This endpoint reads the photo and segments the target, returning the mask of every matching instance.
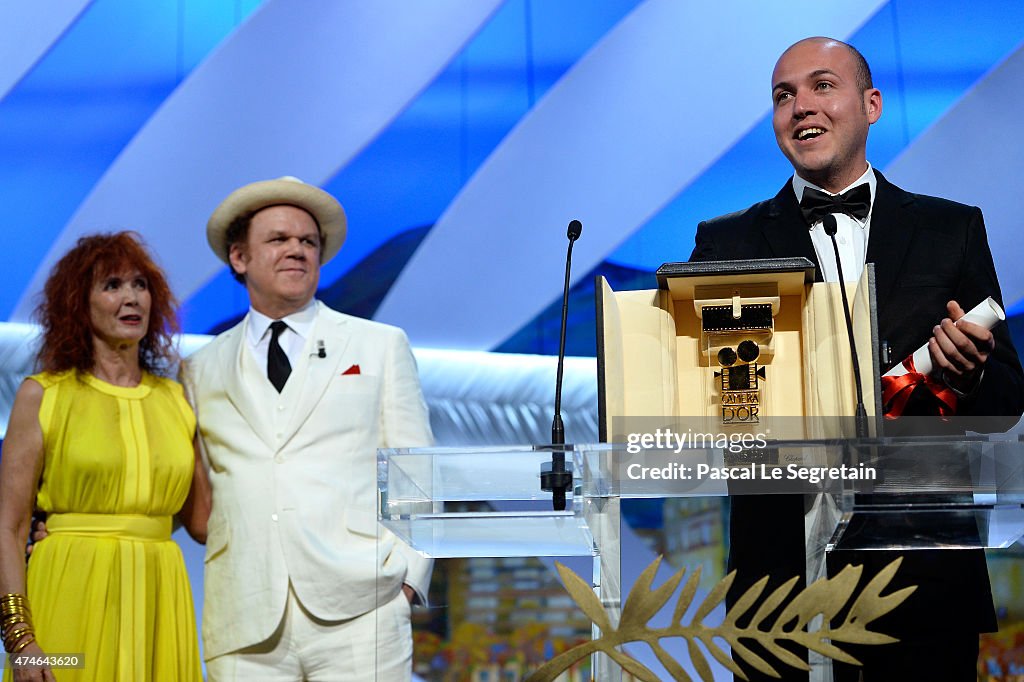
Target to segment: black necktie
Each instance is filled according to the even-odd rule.
[[[270,381],[279,393],[283,390],[291,372],[291,367],[287,356],[279,342],[279,336],[288,326],[284,321],[276,320],[270,326],[272,334],[268,350],[267,365],[267,375]]]
[[[810,187],[805,188],[800,204],[801,211],[809,227],[821,220],[826,214],[844,213],[862,222],[869,214],[871,197],[869,185],[865,183],[855,187],[840,195],[831,195]]]

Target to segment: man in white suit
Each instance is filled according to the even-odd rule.
[[[243,320],[187,360],[184,377],[199,418],[199,438],[213,491],[206,555],[203,639],[210,680],[408,680],[411,675],[410,603],[417,599],[425,602],[431,563],[376,524],[376,448],[429,445],[433,440],[408,340],[401,329],[341,314],[314,300],[321,266],[337,253],[345,237],[346,221],[342,206],[328,193],[290,177],[250,184],[231,193],[211,216],[207,228],[208,243],[247,289],[251,307]]]

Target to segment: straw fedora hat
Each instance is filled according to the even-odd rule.
[[[226,236],[228,227],[239,216],[277,205],[292,205],[307,211],[316,221],[322,235],[321,264],[326,263],[336,255],[345,240],[347,227],[346,215],[342,206],[333,196],[318,187],[306,183],[294,177],[286,176],[277,179],[255,182],[244,186],[232,192],[214,211],[207,224],[207,238],[212,251],[224,262],[230,265],[228,257],[229,247]]]

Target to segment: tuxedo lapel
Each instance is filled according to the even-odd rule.
[[[346,321],[343,316],[334,313],[317,301],[317,316],[312,335],[307,342],[299,362],[288,384],[285,388],[284,397],[295,401],[296,407],[292,413],[282,442],[287,442],[308,418],[317,405],[333,378],[340,373],[340,364],[350,340],[349,336],[345,333]],[[326,357],[320,358],[317,352],[318,345],[322,341]]]
[[[259,438],[272,450],[276,450],[277,445],[273,432],[272,422],[266,417],[270,403],[258,398],[262,392],[256,382],[262,377],[256,367],[254,358],[247,356],[245,345],[246,332],[249,319],[248,314],[242,322],[225,334],[231,335],[221,344],[219,351],[219,371],[224,373],[224,384],[228,398]]]
[[[913,195],[898,188],[887,181],[880,173],[876,171],[876,195],[872,210],[870,232],[866,261],[875,263],[876,281],[876,297],[879,302],[887,300],[904,266],[905,259],[917,227],[917,220],[910,206],[914,200]]]
[[[762,232],[771,252],[770,256],[778,258],[803,256],[809,259],[815,266],[815,281],[822,281],[821,270],[809,231],[799,207],[791,181],[787,181],[781,190],[769,203],[767,214],[762,223]]]

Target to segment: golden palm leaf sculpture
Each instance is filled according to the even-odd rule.
[[[656,589],[650,589],[661,561],[660,556],[642,572],[626,600],[618,628],[614,627],[591,586],[559,562],[557,568],[572,599],[602,632],[601,637],[568,650],[556,656],[527,678],[528,682],[549,682],[585,656],[601,651],[640,681],[659,682],[657,675],[618,647],[629,642],[645,642],[676,681],[685,682],[692,680],[685,668],[660,645],[661,638],[684,638],[690,659],[703,682],[714,682],[711,667],[699,641],[711,656],[742,679],[748,678],[717,640],[726,642],[734,654],[765,675],[779,676],[772,664],[743,645],[742,640],[755,640],[780,662],[807,671],[810,666],[779,643],[790,642],[836,660],[859,666],[859,661],[838,647],[836,643],[875,645],[899,641],[893,637],[866,629],[871,622],[896,608],[916,589],[916,585],[882,596],[902,561],[899,557],[879,572],[856,596],[842,623],[833,629],[830,622],[852,598],[864,567],[847,565],[836,577],[819,579],[786,602],[798,580],[795,576],[768,595],[744,628],[735,622],[750,610],[763,593],[768,581],[767,575],[748,589],[727,613],[721,625],[704,625],[704,619],[723,601],[735,577],[735,571],[724,577],[708,594],[686,626],[682,622],[695,597],[701,573],[700,567],[689,576],[679,595],[670,625],[662,628],[649,628],[649,620],[667,604],[684,576],[685,567]],[[768,629],[762,629],[770,615],[781,606],[783,610]],[[812,620],[821,615],[819,627],[812,629]]]

